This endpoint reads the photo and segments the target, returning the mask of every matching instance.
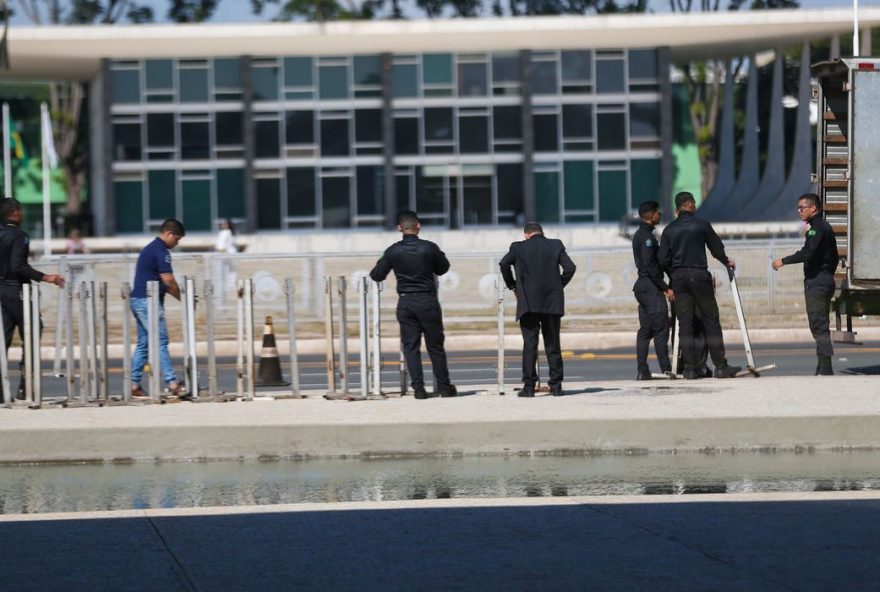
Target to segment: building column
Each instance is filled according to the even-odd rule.
[[[732,59],[728,59],[725,65],[725,77],[719,141],[718,142],[719,150],[716,174],[714,183],[700,208],[702,215],[710,218],[725,207],[725,202],[735,183],[735,155],[734,132],[734,67]]]
[[[524,213],[527,221],[535,221],[537,217],[537,212],[534,182],[534,136],[532,110],[532,77],[531,50],[521,50],[519,54],[521,94],[521,106],[522,150],[522,181]]]
[[[743,147],[740,160],[739,175],[735,185],[727,199],[725,208],[716,214],[715,219],[721,221],[735,219],[742,208],[751,198],[759,187],[760,173],[758,127],[758,70],[753,53],[748,56],[749,66],[748,78],[746,90],[745,115],[743,131]]]
[[[830,59],[840,59],[840,34],[836,34],[831,37],[830,44]]]
[[[257,219],[258,213],[254,164],[255,154],[255,125],[253,119],[253,87],[251,61],[251,56],[241,56],[241,69],[243,110],[242,127],[244,155],[244,188],[245,212],[244,231],[250,233],[256,232],[257,227]]]
[[[394,162],[395,152],[393,106],[393,54],[384,52],[381,56],[382,108],[383,169],[384,173],[383,193],[385,216],[385,229],[394,230],[397,225],[397,206],[395,168]]]
[[[658,70],[658,77],[660,89],[660,123],[661,157],[661,207],[671,220],[671,214],[674,210],[672,191],[674,180],[674,158],[672,149],[673,143],[673,117],[672,90],[670,78],[670,51],[668,47],[661,47],[657,49]]]
[[[90,118],[89,125],[91,140],[90,144],[91,158],[91,189],[89,198],[93,217],[93,231],[96,236],[111,236],[116,234],[116,208],[113,178],[112,125],[111,98],[110,60],[102,58],[98,77],[90,83],[88,95],[88,111]]]

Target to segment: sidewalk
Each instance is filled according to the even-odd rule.
[[[323,400],[323,392],[311,392],[308,399],[218,403],[30,410],[22,409],[0,410],[0,462],[178,460],[338,457],[360,456],[622,452],[631,451],[775,450],[880,448],[880,401],[876,376],[778,377],[769,376],[727,380],[566,383],[566,397],[517,398],[511,384],[505,397],[494,395],[494,385],[464,393],[460,398],[416,400],[411,397],[355,402]]]

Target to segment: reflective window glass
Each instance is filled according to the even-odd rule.
[[[554,94],[558,93],[557,65],[555,61],[541,61],[532,63],[532,92],[537,95],[546,94]]]
[[[534,147],[536,152],[555,152],[559,150],[559,143],[557,123],[557,115],[553,114],[541,114],[533,116],[534,138]]]
[[[199,180],[185,180],[181,181],[182,203],[182,221],[188,231],[212,231],[211,181],[204,179]]]
[[[359,109],[355,111],[355,137],[357,142],[382,142],[382,109]]]
[[[218,58],[213,61],[214,69],[214,82],[215,88],[230,89],[237,89],[242,87],[241,77],[242,73],[242,61],[238,58]]]
[[[236,218],[245,216],[244,199],[244,172],[240,169],[217,169],[217,183],[218,217],[223,218]]]
[[[497,106],[493,108],[493,134],[495,139],[521,139],[522,133],[522,112],[520,106]]]
[[[257,229],[273,230],[282,228],[281,219],[281,194],[280,179],[266,178],[256,180],[257,216]]]
[[[561,65],[563,82],[572,81],[572,82],[587,81],[591,79],[592,71],[592,57],[590,51],[561,51]]]
[[[337,119],[335,120],[323,120],[320,122],[321,144],[321,154],[324,156],[348,156],[350,152],[348,129],[349,123],[347,119]]]
[[[419,154],[419,129],[419,118],[410,117],[400,118],[394,118],[395,144],[395,152],[402,155]]]
[[[596,65],[596,87],[597,93],[623,93],[625,90],[624,73],[624,64],[623,60],[597,60]]]
[[[141,181],[116,181],[113,185],[116,219],[115,230],[119,233],[143,233],[143,185]]]
[[[382,167],[376,166],[358,166],[356,170],[357,212],[360,215],[379,215],[383,213],[384,209],[384,193],[383,186],[384,176]]]
[[[534,175],[535,193],[537,216],[539,222],[559,222],[559,174],[555,172],[536,172]]]
[[[148,210],[150,219],[159,220],[177,216],[176,207],[176,172],[167,170],[157,170],[148,172],[149,198],[149,203]]]
[[[147,145],[150,147],[175,147],[174,115],[170,113],[152,113],[147,115]]]
[[[140,91],[139,70],[111,70],[111,92],[112,102],[117,104],[130,103],[140,103]]]
[[[206,68],[181,68],[179,71],[180,85],[179,89],[180,101],[185,102],[208,102],[208,74]]]
[[[206,159],[210,157],[209,131],[209,124],[206,122],[184,122],[180,124],[181,138],[181,149],[180,153],[182,159]]]
[[[643,50],[629,50],[628,55],[629,75],[630,79],[656,79],[658,74],[657,55],[656,50],[649,49]]]
[[[171,60],[145,60],[145,67],[146,88],[149,90],[168,90],[173,88],[173,65]]]
[[[291,57],[284,59],[284,84],[287,87],[302,86],[313,86],[312,58],[304,57]]]
[[[314,144],[314,112],[310,110],[303,110],[301,111],[288,111],[285,116],[286,120],[285,143],[289,145],[304,144]]]
[[[624,113],[597,113],[597,138],[599,150],[622,150],[626,148],[625,117]]]
[[[381,57],[377,55],[361,55],[359,56],[354,56],[353,62],[354,70],[354,85],[381,85]]]
[[[484,116],[470,116],[468,117],[459,117],[459,149],[461,153],[488,153],[488,118]]]
[[[347,66],[321,66],[319,69],[319,94],[321,99],[347,99],[349,95],[348,92]]]
[[[564,166],[564,202],[566,210],[591,210],[594,206],[593,172],[595,164],[591,161],[565,161]]]
[[[626,181],[627,177],[626,171],[599,171],[598,176],[599,198],[599,221],[619,221],[629,209],[628,205]]]
[[[141,160],[142,155],[141,144],[141,125],[138,123],[129,123],[125,124],[113,124],[113,159],[117,161],[124,161]]]
[[[592,105],[581,105],[567,104],[562,106],[563,124],[563,137],[568,138],[583,138],[592,136]]]
[[[487,96],[487,79],[486,64],[482,63],[463,63],[458,65],[458,96]]]
[[[499,211],[509,211],[513,213],[515,220],[516,214],[524,213],[523,188],[523,173],[521,164],[517,163],[513,164],[497,164],[498,207]]]
[[[450,108],[424,108],[425,141],[453,141],[453,110]]]
[[[644,201],[651,200],[657,201],[662,203],[662,161],[659,159],[633,159],[630,164],[631,195],[633,203],[640,203]]]
[[[426,84],[452,84],[452,56],[449,54],[425,54],[422,56],[423,74],[423,82]]]
[[[252,68],[253,97],[255,101],[273,101],[278,100],[279,94],[279,83],[278,68],[273,66],[261,66]]]
[[[243,144],[243,116],[241,112],[217,112],[215,115],[215,136],[217,145],[239,146]]]
[[[311,167],[293,167],[287,169],[287,193],[288,215],[292,217],[297,216],[314,216],[316,212],[315,206],[316,198],[315,169]]]
[[[493,54],[492,59],[492,77],[493,83],[519,83],[520,79],[519,74],[519,57],[515,54]]]
[[[395,64],[392,70],[392,84],[393,96],[397,98],[418,97],[417,68],[414,64]]]
[[[350,179],[346,177],[325,177],[321,179],[322,195],[322,223],[325,228],[351,227],[351,220]]]
[[[411,175],[407,174],[403,175],[399,174],[395,176],[396,199],[397,211],[411,209],[410,198],[411,191],[410,184]]]
[[[660,133],[660,124],[659,103],[631,103],[629,107],[630,119],[630,135],[633,137],[659,137]]]
[[[255,127],[255,152],[257,158],[277,158],[280,154],[279,121],[256,121],[254,125]]]

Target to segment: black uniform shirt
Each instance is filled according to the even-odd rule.
[[[642,222],[639,228],[635,233],[632,240],[633,253],[636,266],[638,270],[638,278],[634,291],[642,284],[649,282],[654,285],[662,292],[666,292],[668,287],[663,278],[663,273],[658,263],[658,242],[654,234],[654,226]]]
[[[436,293],[435,275],[443,275],[449,270],[450,264],[445,255],[435,243],[421,239],[416,235],[404,235],[402,240],[390,246],[376,264],[369,274],[374,281],[383,281],[393,269],[397,279],[397,294],[418,293]]]
[[[803,263],[804,276],[809,279],[813,278],[821,272],[825,271],[833,275],[839,263],[839,257],[836,240],[832,228],[818,213],[810,219],[810,227],[806,234],[804,246],[797,252],[782,259],[783,264]]]
[[[677,219],[667,226],[661,237],[658,259],[661,269],[668,271],[681,268],[708,269],[706,254],[706,246],[715,259],[727,266],[728,261],[722,242],[709,222],[696,217],[688,211],[681,211]]]
[[[16,223],[10,220],[4,220],[0,226],[0,284],[10,285],[15,284],[22,284],[29,281],[42,281],[44,274],[34,269],[28,264],[29,248],[29,237]]]

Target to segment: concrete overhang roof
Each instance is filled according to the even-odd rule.
[[[307,23],[105,25],[87,26],[11,27],[8,35],[12,70],[0,73],[2,78],[33,79],[89,79],[96,75],[102,58],[122,59],[133,58],[308,55],[339,55],[363,53],[469,52],[532,49],[670,47],[673,60],[734,56],[852,31],[851,9],[800,9],[676,14],[632,14],[620,15],[390,21],[352,21],[321,24]],[[880,8],[860,9],[860,27],[880,27]]]

